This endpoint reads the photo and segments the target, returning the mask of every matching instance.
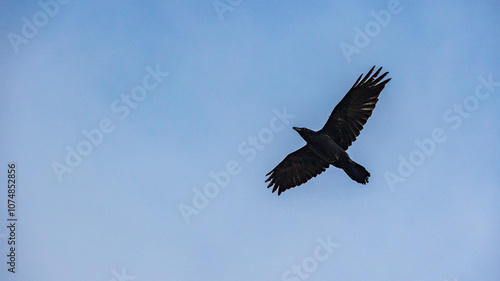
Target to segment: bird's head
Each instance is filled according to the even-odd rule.
[[[315,132],[307,128],[301,127],[293,127],[294,130],[298,132],[301,137],[307,142],[314,133]]]

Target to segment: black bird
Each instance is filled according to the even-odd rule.
[[[308,144],[290,154],[271,171],[265,176],[269,176],[266,181],[270,181],[268,188],[273,186],[272,192],[278,191],[278,196],[286,190],[302,184],[324,171],[331,165],[344,170],[349,177],[360,184],[367,184],[370,174],[364,167],[352,161],[346,151],[355,140],[375,108],[379,95],[385,86],[391,79],[382,80],[389,73],[387,72],[378,77],[382,67],[372,74],[375,66],[363,77],[362,73],[350,90],[333,110],[329,118],[323,128],[316,132],[306,128],[293,127]]]

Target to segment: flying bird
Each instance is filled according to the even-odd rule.
[[[372,75],[375,66],[365,75],[361,74],[349,91],[333,110],[324,127],[317,132],[306,128],[293,127],[306,142],[305,146],[290,154],[266,175],[269,183],[268,188],[272,186],[272,192],[278,191],[278,196],[286,190],[302,184],[325,171],[331,165],[341,169],[353,180],[362,184],[367,184],[370,173],[362,166],[351,160],[346,151],[360,133],[375,107],[381,92],[390,78],[382,81],[388,72],[378,76],[383,67],[381,67]]]

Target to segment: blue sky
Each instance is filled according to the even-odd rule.
[[[500,70],[497,1],[353,1],[346,3],[327,1],[148,1],[144,2],[43,0],[22,2],[1,1],[0,30],[0,96],[2,183],[7,184],[7,164],[16,163],[16,274],[8,273],[7,187],[0,194],[1,280],[286,280],[500,280],[500,250],[499,173]],[[382,93],[374,113],[347,153],[371,173],[369,185],[361,186],[333,167],[305,184],[277,196],[265,187],[265,175],[288,154],[305,144],[291,126],[320,129],[335,106],[361,73],[365,73],[374,65],[383,66],[392,79]]]

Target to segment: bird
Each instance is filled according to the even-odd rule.
[[[346,151],[359,135],[378,102],[379,95],[391,78],[384,80],[388,72],[378,76],[382,69],[381,66],[374,74],[374,65],[365,76],[361,74],[348,92],[334,108],[323,128],[317,132],[307,128],[297,127],[292,128],[307,142],[304,146],[288,155],[273,169],[267,175],[268,188],[272,187],[272,192],[278,191],[278,196],[283,192],[304,183],[325,171],[330,165],[342,169],[353,180],[361,184],[367,184],[370,174],[364,167],[350,159]]]

